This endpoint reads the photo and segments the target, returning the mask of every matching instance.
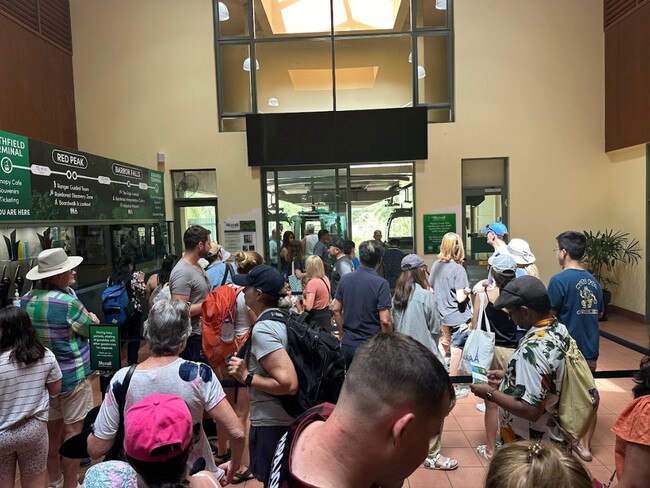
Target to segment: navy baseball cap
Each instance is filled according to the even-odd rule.
[[[233,282],[240,286],[250,286],[260,290],[264,293],[271,295],[280,296],[285,285],[283,275],[275,268],[268,265],[257,265],[247,274],[238,274],[233,277]]]
[[[486,234],[492,232],[501,237],[508,233],[507,227],[501,222],[494,222],[482,228],[481,233]]]

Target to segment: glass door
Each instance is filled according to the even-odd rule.
[[[292,232],[295,239],[301,240],[313,227],[313,233],[318,234],[319,230],[325,229],[331,234],[335,234],[347,239],[349,235],[349,222],[347,198],[347,167],[321,169],[266,171],[264,181],[264,197],[266,212],[265,240],[267,241],[265,261],[278,265],[275,252],[282,248],[283,236],[288,232]]]
[[[466,254],[465,265],[471,284],[486,278],[487,274],[488,258],[495,250],[487,243],[486,236],[480,231],[487,225],[494,222],[504,222],[507,226],[507,158],[488,158],[482,159],[462,160],[462,193],[464,218],[463,233]]]
[[[177,256],[181,256],[184,248],[183,241],[183,234],[187,228],[193,225],[200,225],[211,231],[211,240],[218,240],[217,224],[218,220],[217,215],[217,201],[213,200],[203,201],[179,202],[175,202],[174,209],[175,252]]]

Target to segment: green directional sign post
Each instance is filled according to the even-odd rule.
[[[28,138],[0,131],[0,220],[32,220],[32,203]]]
[[[456,214],[452,213],[447,214],[425,214],[423,218],[424,254],[436,254],[440,252],[440,246],[443,236],[449,232],[456,232]]]
[[[90,348],[91,370],[101,370],[116,371],[121,368],[120,351],[119,326],[109,325],[90,325]]]

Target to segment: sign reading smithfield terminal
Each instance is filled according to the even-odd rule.
[[[79,151],[53,145],[47,143],[0,131],[0,220],[35,220],[39,221],[96,220],[159,220],[165,217],[163,173]]]
[[[427,214],[423,216],[424,252],[426,254],[436,254],[440,252],[440,245],[443,237],[447,232],[456,232],[456,214],[452,213],[448,214]]]

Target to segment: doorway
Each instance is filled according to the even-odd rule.
[[[282,235],[290,230],[298,240],[303,238],[308,229],[317,234],[320,229],[325,229],[329,232],[354,241],[357,247],[363,241],[372,239],[374,230],[380,229],[387,244],[390,238],[397,237],[404,252],[412,252],[415,241],[413,219],[414,185],[414,171],[413,162],[359,165],[340,165],[336,166],[265,170],[262,178],[264,214],[265,249],[267,262],[271,262],[268,243],[276,229],[274,240],[278,250],[282,247]]]
[[[462,159],[462,188],[463,214],[463,238],[465,245],[466,255],[465,266],[471,283],[478,282],[487,276],[488,257],[493,253],[494,249],[487,243],[485,235],[480,231],[487,225],[493,222],[502,222],[507,226],[508,193],[507,180],[507,158],[482,158],[478,159]]]

